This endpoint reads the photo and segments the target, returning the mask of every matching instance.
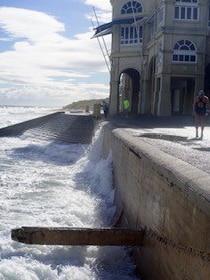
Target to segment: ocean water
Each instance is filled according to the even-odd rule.
[[[111,155],[106,159],[102,159],[102,131],[100,127],[96,132],[92,145],[67,144],[30,138],[23,135],[17,138],[0,138],[0,270],[0,279],[15,280],[57,280],[135,280],[140,279],[135,276],[135,267],[130,256],[131,248],[104,246],[106,247],[88,246],[43,246],[22,244],[11,240],[11,229],[26,226],[94,227],[110,227],[115,211],[112,171],[112,160]],[[0,107],[0,127],[2,127],[52,113],[53,110],[44,108]]]

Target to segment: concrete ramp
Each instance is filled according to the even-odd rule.
[[[62,112],[58,112],[53,114],[52,114],[17,124],[0,129],[0,137],[14,137],[19,136],[24,134],[25,136],[37,138],[42,139],[52,139],[65,142],[72,143],[91,143],[94,130],[94,121],[91,115],[76,115],[66,114]]]

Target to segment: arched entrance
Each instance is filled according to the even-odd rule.
[[[131,106],[130,109],[130,113],[133,115],[138,114],[139,97],[140,85],[140,75],[138,71],[134,69],[130,68],[128,68],[121,72],[119,79],[119,91],[118,89],[119,95],[119,109],[118,107],[119,112],[123,112],[123,101],[126,97],[130,102]]]

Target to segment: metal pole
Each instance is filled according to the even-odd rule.
[[[103,43],[106,53],[106,54],[105,56],[105,53],[102,47],[102,45],[98,37],[97,38],[98,42],[104,58],[106,64],[109,72],[110,72],[110,66],[108,62],[107,62],[106,55],[107,55],[109,58],[109,55],[105,40],[104,40],[103,36],[101,36],[102,38]],[[97,22],[98,26],[100,25],[98,19],[97,15],[96,14],[95,8],[93,7],[92,6],[94,14]],[[94,28],[93,20],[92,23],[92,24]]]

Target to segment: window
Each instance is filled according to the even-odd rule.
[[[121,29],[121,34],[120,43],[121,45],[138,44],[142,42],[142,26],[136,26],[138,27],[132,26],[122,26]]]
[[[175,62],[195,63],[197,62],[197,58],[196,49],[195,45],[190,41],[188,40],[180,40],[174,45],[172,61]]]
[[[177,20],[182,20],[197,21],[199,18],[199,13],[198,0],[176,0],[176,1],[174,9],[174,18]]]
[[[142,7],[141,3],[140,3],[136,1],[132,1],[128,2],[123,6],[121,10],[121,14],[129,14],[138,13],[142,13]]]
[[[120,44],[123,45],[129,45],[138,44],[142,42],[142,26],[140,26],[136,24],[132,23],[134,24],[126,25],[122,25],[120,31]],[[123,5],[123,6],[121,10],[121,15],[131,15],[133,20],[133,14],[142,13],[143,9],[142,10],[142,5],[140,2],[136,1],[130,1]]]
[[[158,54],[156,59],[157,65],[161,65],[163,60],[163,42],[161,41],[162,42],[158,42]]]

